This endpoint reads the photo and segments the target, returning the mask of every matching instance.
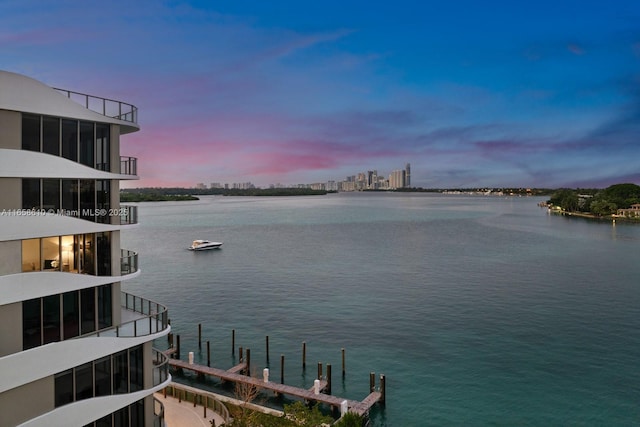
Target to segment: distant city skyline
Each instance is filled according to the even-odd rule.
[[[241,189],[264,188],[310,188],[318,190],[337,191],[350,191],[379,189],[388,190],[411,187],[411,168],[410,163],[406,163],[404,169],[397,169],[390,172],[387,178],[383,175],[379,175],[377,169],[372,169],[344,177],[342,180],[331,179],[308,183],[282,184],[284,183],[271,183],[264,187],[257,185],[250,181],[236,182],[224,182],[220,181],[212,182],[208,185],[203,182],[196,183],[194,188],[203,189],[209,188],[214,189]]]
[[[272,183],[309,183],[341,179],[368,164],[388,172],[409,159],[414,169],[411,185],[428,188],[508,187],[602,187],[621,182],[640,183],[640,1],[630,0],[611,2],[542,0],[532,3],[505,1],[420,2],[404,0],[389,2],[346,2],[331,0],[315,3],[282,0],[277,5],[259,1],[208,2],[200,0],[113,2],[6,0],[0,3],[0,41],[3,69],[27,75],[52,86],[118,99],[138,106],[142,131],[123,141],[122,155],[138,157],[140,181],[125,186],[191,186],[206,179],[254,183],[262,188]]]

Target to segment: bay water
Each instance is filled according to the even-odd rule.
[[[238,351],[232,356],[231,335],[235,329],[236,347],[250,348],[253,373],[261,377],[263,367],[270,367],[272,381],[280,381],[280,355],[285,355],[284,383],[311,389],[319,363],[332,365],[333,395],[360,401],[369,393],[369,373],[385,374],[387,402],[371,409],[372,426],[525,425],[640,425],[640,225],[552,215],[536,204],[545,198],[449,195],[418,193],[340,193],[323,196],[271,197],[238,197],[204,196],[197,202],[138,203],[140,225],[121,232],[122,248],[138,251],[142,276],[123,285],[123,289],[169,306],[173,334],[180,334],[183,355],[194,350],[196,361],[206,365],[206,350],[198,348],[197,324],[202,323],[203,341],[211,342],[212,366],[226,369],[238,363]],[[225,242],[220,250],[192,252],[186,249],[195,238]],[[341,348],[346,349],[346,374],[341,376]],[[302,369],[302,342],[306,343],[306,369]],[[269,363],[266,359],[265,338],[269,336]]]

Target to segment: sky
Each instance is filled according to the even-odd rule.
[[[2,0],[0,4],[0,69],[27,75],[48,85],[131,103],[138,107],[141,131],[121,137],[121,154],[137,157],[140,180],[125,185],[130,187],[171,186],[192,187],[196,184],[250,182],[261,187],[335,181],[373,169],[384,176],[411,163],[412,186],[437,188],[532,187],[602,187],[625,182],[640,184],[640,1],[540,0],[533,2],[501,1],[388,1],[199,0],[186,1]]]

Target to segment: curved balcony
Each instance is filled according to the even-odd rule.
[[[81,93],[59,88],[53,88],[62,93],[72,100],[88,109],[105,116],[137,124],[138,116],[138,109],[134,105],[115,100],[95,96]]]
[[[83,335],[83,337],[89,336],[112,337],[140,337],[155,334],[167,330],[169,325],[168,318],[168,309],[164,306],[158,303],[124,292],[122,292],[122,302],[121,306],[124,310],[122,314],[122,323],[118,326],[106,329],[87,335]]]
[[[137,175],[137,158],[133,157],[125,156],[120,156],[120,175]]]
[[[121,205],[119,210],[120,218],[120,225],[132,225],[138,223],[138,207],[130,205]]]
[[[121,249],[121,263],[120,261],[121,269],[121,275],[126,275],[134,273],[138,271],[138,253],[125,249]]]

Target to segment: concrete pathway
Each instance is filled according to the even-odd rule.
[[[223,425],[224,420],[210,409],[206,410],[207,418],[204,417],[204,411],[202,405],[193,406],[193,403],[184,401],[181,402],[176,398],[170,396],[164,397],[162,393],[156,393],[155,396],[164,405],[165,421],[167,427],[212,427],[211,420],[215,420],[215,426],[219,426]]]

